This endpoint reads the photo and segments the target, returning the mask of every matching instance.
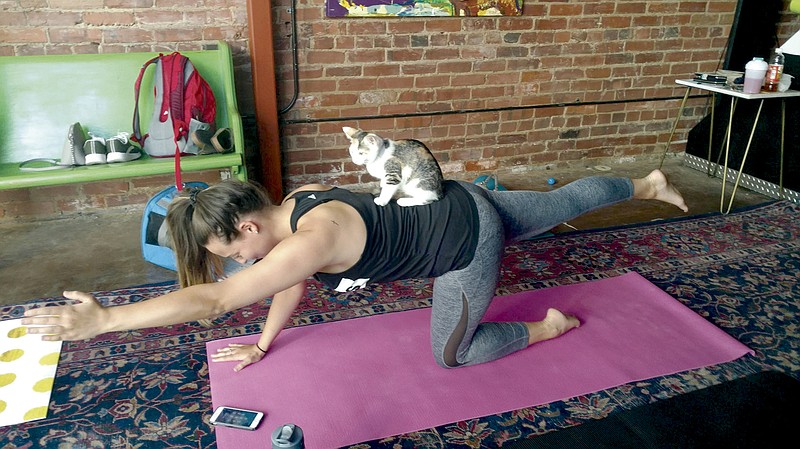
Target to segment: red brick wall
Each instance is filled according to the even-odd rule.
[[[299,0],[298,6],[300,86],[297,104],[282,116],[282,145],[288,189],[311,181],[345,185],[374,180],[347,159],[347,142],[340,128],[345,125],[374,131],[386,137],[420,139],[432,149],[449,178],[473,179],[482,172],[522,171],[550,164],[596,163],[624,158],[657,158],[663,152],[684,91],[677,88],[673,80],[692,76],[695,71],[715,71],[725,48],[737,1],[596,1],[526,0],[522,17],[490,18],[442,18],[330,19],[325,17],[324,0]],[[286,105],[292,92],[287,7],[291,0],[276,0],[274,11],[280,72],[280,103]],[[705,99],[690,100],[670,151],[682,152],[687,131],[705,114]],[[783,40],[800,26],[800,21],[786,13]]]
[[[161,175],[137,178],[33,188],[6,190],[0,190],[0,221],[25,221],[94,212],[118,208],[141,208],[152,196],[164,188],[175,184],[174,175]],[[204,182],[210,184],[219,182],[220,174],[216,171],[205,171],[184,175],[184,180]]]
[[[629,157],[646,158],[660,155],[670,131],[682,94],[673,81],[699,70],[714,70],[725,46],[737,0],[683,1],[594,1],[526,0],[523,17],[489,18],[432,18],[326,19],[323,0],[297,0],[299,82],[298,102],[282,117],[282,144],[286,189],[311,181],[345,185],[360,182],[362,171],[349,162],[341,126],[358,126],[395,138],[416,138],[425,142],[435,153],[449,177],[470,179],[485,171],[524,170],[548,164],[599,163]],[[249,62],[246,0],[23,0],[0,2],[0,55],[184,50],[197,49],[220,38],[233,46],[239,107],[245,115],[254,113]],[[0,192],[0,220],[27,219],[143,203],[154,188],[170,183],[168,176],[136,180]],[[273,0],[279,106],[288,106],[293,93],[289,14],[290,0]],[[680,153],[687,130],[705,113],[705,99],[691,100],[670,150]],[[785,13],[779,35],[783,41],[800,27],[799,16]]]

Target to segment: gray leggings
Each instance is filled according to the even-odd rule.
[[[525,191],[489,191],[469,183],[461,183],[474,197],[479,215],[480,235],[473,261],[463,269],[446,273],[434,280],[431,325],[431,339],[435,359],[440,366],[448,368],[482,363],[500,358],[528,346],[528,332],[524,323],[480,323],[495,294],[505,243],[526,239],[547,231],[559,224],[596,209],[630,199],[633,194],[633,184],[629,178],[590,177],[575,181],[555,190],[545,192]]]

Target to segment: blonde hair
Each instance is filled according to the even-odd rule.
[[[166,218],[171,246],[175,253],[178,277],[181,287],[213,282],[224,275],[222,258],[208,251],[205,247],[211,237],[215,237],[228,244],[237,238],[239,232],[236,226],[241,216],[272,206],[263,188],[256,184],[230,179],[205,189],[187,187],[172,202],[168,208]]]

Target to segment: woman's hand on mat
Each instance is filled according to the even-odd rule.
[[[88,339],[104,332],[103,325],[108,322],[106,309],[90,294],[77,291],[65,291],[63,296],[80,302],[72,305],[36,308],[26,311],[22,320],[23,325],[28,326],[27,332],[31,334],[41,334],[44,341],[67,341]]]
[[[260,361],[266,353],[257,348],[256,345],[230,343],[227,347],[219,348],[216,353],[211,354],[212,362],[238,361],[242,361],[234,367],[234,371],[239,371],[249,365]]]

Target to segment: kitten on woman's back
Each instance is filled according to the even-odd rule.
[[[343,127],[343,131],[350,140],[349,153],[354,164],[366,166],[368,172],[373,176],[380,179],[381,192],[375,199],[375,203],[381,206],[385,205],[398,193],[404,194],[396,200],[399,206],[423,205],[440,199],[443,195],[443,176],[437,161],[429,149],[421,142],[412,139],[398,140],[385,139],[376,134],[349,127]]]

